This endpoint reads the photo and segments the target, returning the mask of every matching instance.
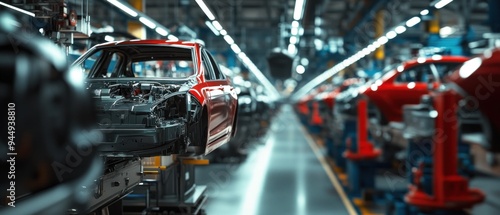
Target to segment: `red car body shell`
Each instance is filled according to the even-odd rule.
[[[115,42],[110,42],[97,45],[94,48],[110,48],[114,46],[139,45],[144,45],[171,46],[183,48],[189,48],[194,51],[193,62],[195,66],[196,83],[187,91],[206,109],[208,116],[208,128],[207,145],[205,150],[205,154],[209,153],[230,140],[230,137],[234,136],[236,129],[236,116],[238,103],[237,100],[237,94],[232,86],[229,78],[212,80],[205,79],[205,69],[202,50],[202,45],[195,42],[162,40],[150,39],[148,40],[134,40]],[[226,102],[214,102],[213,95],[222,93]],[[221,91],[216,93],[213,91]]]
[[[429,83],[423,82],[411,82],[414,84],[404,83],[399,83],[395,82],[398,76],[410,69],[422,64],[441,63],[463,63],[469,59],[469,58],[458,56],[442,56],[438,58],[422,58],[410,60],[403,63],[395,69],[384,74],[381,79],[378,80],[369,86],[365,86],[360,89],[360,93],[367,97],[371,103],[373,103],[380,111],[387,121],[402,121],[402,106],[408,104],[418,104],[422,96],[429,93]],[[436,82],[433,86],[437,86]]]
[[[488,50],[482,55],[474,58],[464,63],[461,67],[448,77],[449,82],[454,84],[459,87],[454,89],[458,91],[472,109],[478,109],[483,115],[487,117],[497,131],[500,129],[500,49],[494,49],[492,50]]]

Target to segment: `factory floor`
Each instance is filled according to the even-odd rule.
[[[272,124],[271,129],[267,137],[254,147],[245,161],[239,164],[235,163],[220,163],[197,167],[196,180],[197,184],[204,184],[208,186],[208,199],[204,208],[208,214],[256,215],[273,214],[301,215],[346,214],[355,214],[352,204],[346,197],[337,180],[321,155],[322,154],[308,135],[304,131],[290,106],[284,106]]]
[[[325,150],[321,145],[321,141],[315,140],[307,133],[300,123],[290,106],[285,106],[274,120],[266,138],[259,143],[255,144],[246,160],[241,163],[213,163],[207,166],[196,166],[196,183],[208,187],[207,193],[208,199],[204,207],[208,215],[224,214],[239,215],[255,215],[280,214],[295,215],[350,214],[385,214],[386,207],[384,204],[366,205],[362,203],[354,203],[348,199],[342,186],[348,186],[345,173],[333,170],[331,160],[325,158]],[[494,215],[500,214],[500,178],[479,174],[471,180],[471,187],[480,188],[486,195],[486,200],[471,210],[469,214]],[[376,177],[376,187],[388,190],[387,178],[379,173]],[[403,179],[401,183],[393,184],[398,189],[404,189],[407,185]]]

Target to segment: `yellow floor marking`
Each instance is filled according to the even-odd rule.
[[[311,148],[327,174],[332,184],[336,190],[340,197],[343,203],[344,204],[349,215],[356,215],[358,214],[355,209],[353,205],[347,196],[338,180],[337,179],[334,174],[323,155],[319,152],[319,149],[316,144],[311,137],[305,130],[302,126],[302,130],[308,143]]]

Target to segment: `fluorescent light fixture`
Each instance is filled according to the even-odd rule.
[[[35,17],[35,14],[31,12],[27,11],[17,7],[7,4],[3,2],[0,2],[0,5],[4,6],[13,10],[17,11],[21,13],[23,13],[30,16]]]
[[[375,48],[379,48],[381,45],[378,41],[374,41],[372,44]]]
[[[156,24],[152,21],[144,17],[140,17],[139,20],[142,23],[148,27],[152,29],[154,29],[156,26]]]
[[[297,35],[298,33],[298,28],[291,28],[291,34],[293,35]]]
[[[223,29],[223,30],[220,31],[220,34],[224,36],[227,35],[227,31]]]
[[[295,45],[293,44],[289,44],[288,47],[288,52],[293,55],[297,53],[296,52],[297,50]]]
[[[105,40],[109,42],[111,42],[115,40],[115,38],[109,35],[107,35],[104,37],[104,41]]]
[[[427,9],[425,9],[421,11],[420,14],[420,15],[424,16],[429,14],[429,10]]]
[[[371,53],[368,48],[364,48],[362,51],[362,52],[365,56],[370,54]]]
[[[212,23],[215,28],[215,29],[219,31],[223,29],[223,28],[219,22],[215,20],[216,21],[212,21]]]
[[[389,31],[388,34],[387,32],[385,36],[389,39],[392,39],[396,37],[397,35],[397,33],[396,32],[392,30],[393,31]]]
[[[218,30],[216,29],[215,28],[213,24],[209,21],[206,21],[205,23],[208,28],[217,36],[221,35],[220,34]]]
[[[388,42],[388,38],[385,36],[381,36],[383,37],[380,37],[377,41],[382,45],[387,43]]]
[[[128,6],[119,1],[115,0],[107,0],[107,1],[123,11],[133,17],[137,17],[138,13],[132,9]]]
[[[291,36],[289,40],[290,44],[296,44],[298,42],[298,38],[295,36]]]
[[[433,6],[437,9],[439,9],[445,6],[453,1],[454,0],[442,0],[438,2]]]
[[[240,52],[239,54],[238,52],[238,57],[242,58],[242,59],[246,57],[247,57],[245,53],[244,52]]]
[[[451,26],[446,26],[442,28],[441,28],[439,32],[441,37],[444,38],[445,38],[453,34],[457,31],[456,28],[450,27]]]
[[[300,61],[302,65],[307,66],[309,64],[309,60],[306,58],[302,58]]]
[[[168,39],[174,41],[178,41],[179,39],[175,36],[171,34],[167,36]]]
[[[416,24],[420,23],[421,19],[421,18],[416,16],[410,19],[406,22],[406,26],[411,27],[415,26]]]
[[[167,36],[168,34],[168,33],[165,29],[161,27],[158,27],[155,29],[157,33],[163,36]]]
[[[205,14],[210,20],[214,20],[215,18],[215,17],[207,6],[204,2],[203,0],[196,0],[197,3],[202,10]]]
[[[305,71],[305,67],[302,65],[298,65],[296,68],[296,72],[299,74],[303,74]]]
[[[295,5],[293,16],[294,20],[300,20],[302,17],[302,13],[304,9],[304,0],[296,0]]]
[[[404,26],[400,26],[396,27],[394,31],[398,34],[402,34],[403,33],[408,29]]]
[[[231,45],[232,44],[234,44],[234,40],[230,37],[232,36],[226,35],[223,37],[226,42]]]
[[[291,27],[294,28],[298,28],[299,26],[299,22],[295,20],[293,21],[292,22]]]
[[[230,46],[233,51],[237,54],[238,54],[242,51],[241,50],[237,44],[231,44],[231,46]]]
[[[371,44],[367,47],[370,52],[371,52],[375,51],[376,47],[372,44]]]

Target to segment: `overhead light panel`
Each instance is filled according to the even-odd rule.
[[[427,9],[425,9],[421,11],[420,14],[420,15],[424,16],[429,14],[429,10]]]
[[[298,65],[296,68],[296,72],[299,74],[303,74],[305,71],[305,67],[302,65]]]
[[[242,51],[241,50],[238,45],[233,43],[234,44],[230,44],[232,45],[230,46],[233,51],[237,54],[238,54]]]
[[[454,0],[441,0],[435,4],[434,7],[437,9],[439,9],[445,6],[453,1]]]
[[[370,54],[371,52],[367,49],[369,48],[364,48],[362,51],[363,55],[365,55],[365,56]]]
[[[217,36],[221,35],[220,34],[218,30],[216,29],[215,28],[213,24],[209,21],[206,21],[205,23],[210,30]]]
[[[227,35],[227,31],[223,29],[223,30],[220,31],[220,34],[224,36]]]
[[[289,44],[288,47],[288,53],[294,55],[296,54],[297,50],[296,46],[293,44]]]
[[[148,27],[152,29],[154,29],[156,26],[156,24],[152,21],[144,17],[140,17],[139,20],[142,23]]]
[[[163,36],[167,36],[168,34],[168,33],[165,29],[161,27],[157,27],[155,30],[157,33]]]
[[[294,35],[298,35],[298,28],[292,28],[291,30],[291,34]]]
[[[381,36],[383,37],[380,37],[377,41],[382,45],[387,43],[388,42],[388,38],[385,36]]]
[[[217,21],[212,21],[212,23],[215,28],[215,29],[219,31],[223,29],[223,28],[219,22]]]
[[[421,18],[416,16],[410,19],[406,22],[406,26],[411,27],[415,26],[416,24],[420,23],[421,19]]]
[[[238,55],[238,57],[243,58],[247,57],[245,53],[244,52],[240,52]]]
[[[10,5],[3,2],[0,2],[0,5],[4,6],[11,9],[30,16],[32,17],[35,17],[35,14],[26,10]]]
[[[289,40],[290,44],[296,44],[298,42],[298,38],[295,36],[291,36]]]
[[[398,34],[402,34],[403,33],[407,30],[405,26],[400,26],[396,27],[394,31]]]
[[[215,17],[204,2],[203,0],[196,0],[196,2],[205,14],[210,20],[214,20],[215,18]]]
[[[304,1],[306,0],[296,0],[294,11],[294,12],[293,16],[294,20],[300,20],[302,18],[302,14],[304,9]]]
[[[234,41],[231,36],[227,35],[226,36],[225,34],[224,39],[227,43],[231,45],[232,44],[234,44]]]
[[[376,47],[372,44],[371,44],[367,47],[370,52],[371,52],[375,51]]]
[[[107,1],[123,11],[133,17],[137,17],[138,15],[139,14],[128,6],[119,1],[115,0],[107,0]]]
[[[300,61],[302,65],[307,66],[309,64],[309,60],[306,58],[302,58]]]
[[[298,28],[299,26],[299,22],[295,20],[293,21],[292,22],[291,27],[294,28]]]
[[[441,37],[444,38],[445,38],[455,33],[456,32],[457,32],[456,28],[448,26],[444,26],[446,27],[441,28],[439,32]]]
[[[392,39],[396,37],[397,35],[398,34],[394,31],[389,31],[386,35],[386,36],[388,39]]]

